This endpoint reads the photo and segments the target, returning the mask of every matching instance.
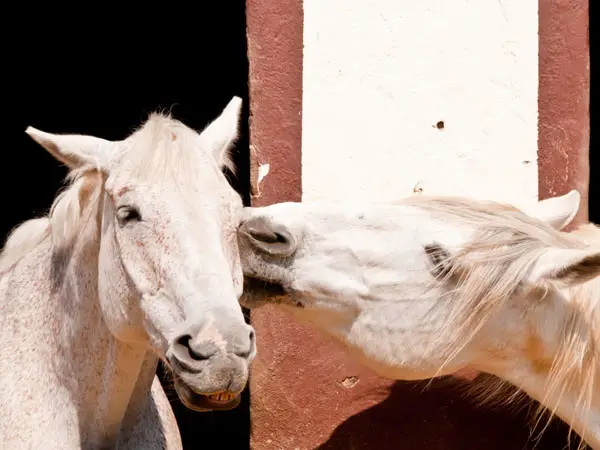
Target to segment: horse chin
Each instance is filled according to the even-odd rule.
[[[244,288],[243,293],[239,301],[242,306],[251,309],[256,309],[264,305],[282,303],[286,295],[285,288],[278,284],[254,278],[244,277]]]
[[[240,404],[241,399],[241,395],[230,392],[220,392],[212,394],[203,394],[195,391],[179,379],[174,379],[174,386],[179,398],[186,407],[192,410],[200,412],[227,410],[235,408]]]

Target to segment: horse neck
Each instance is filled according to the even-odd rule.
[[[594,393],[589,409],[582,406],[580,400],[580,392],[574,383],[563,391],[559,389],[554,391],[547,391],[549,378],[548,374],[541,374],[535,371],[521,370],[517,373],[500,373],[499,375],[519,388],[565,422],[584,439],[586,443],[594,449],[600,449],[600,404],[597,389]]]
[[[81,233],[69,252],[50,250],[51,281],[57,292],[55,301],[61,306],[52,308],[54,312],[53,322],[59,324],[57,328],[62,331],[51,345],[56,345],[53,371],[69,392],[78,417],[79,432],[84,447],[89,446],[94,448],[113,447],[117,441],[124,422],[130,422],[146,404],[155,372],[158,360],[145,346],[126,343],[118,340],[113,336],[104,321],[98,294],[99,222],[92,221]]]
[[[89,240],[82,249],[74,254],[71,264],[74,269],[65,286],[77,288],[77,298],[87,304],[82,308],[86,313],[75,319],[80,333],[78,342],[84,342],[84,335],[88,335],[86,352],[79,352],[79,358],[74,362],[78,366],[89,366],[88,360],[97,359],[96,370],[91,370],[80,381],[82,389],[95,390],[95,398],[80,405],[86,417],[90,419],[88,426],[88,438],[91,444],[113,446],[118,440],[121,430],[132,427],[134,421],[139,417],[139,413],[146,405],[159,359],[143,345],[127,343],[116,339],[105,324],[100,306],[97,285],[99,242],[99,230],[93,232],[96,239]],[[82,289],[82,280],[93,280]]]
[[[539,324],[533,345],[526,344],[524,353],[525,363],[496,374],[518,386],[567,423],[594,449],[600,449],[600,362],[600,339],[598,335],[598,295],[600,291],[600,280],[593,280],[576,288],[567,289],[554,296],[554,304],[549,299],[545,304],[553,306],[542,306],[537,312],[534,321]],[[540,352],[531,348],[544,349]]]

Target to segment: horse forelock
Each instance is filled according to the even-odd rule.
[[[137,179],[150,182],[154,184],[163,182],[176,180],[178,185],[193,185],[202,179],[210,179],[206,168],[211,167],[214,172],[222,172],[213,155],[201,146],[198,133],[181,122],[172,118],[169,114],[157,113],[152,113],[146,122],[127,139],[124,148],[123,158],[126,163],[123,167],[129,172],[126,176],[133,176]],[[226,168],[234,174],[235,170],[229,151],[222,160]]]

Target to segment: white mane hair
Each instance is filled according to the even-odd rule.
[[[66,247],[78,233],[82,227],[85,207],[90,204],[91,195],[99,186],[103,175],[94,169],[82,168],[70,172],[67,177],[68,187],[58,194],[53,203],[47,216],[28,220],[13,229],[7,238],[4,246],[0,254],[0,275],[10,269],[23,257],[35,248],[48,237],[52,238],[53,247],[57,249]],[[84,216],[89,219],[89,213]],[[99,201],[98,194],[95,200]]]
[[[564,249],[584,249],[592,243],[600,244],[600,229],[593,225],[586,225],[571,233],[559,232],[549,224],[524,214],[512,206],[489,202],[476,202],[459,198],[411,197],[403,202],[473,226],[476,230],[473,240],[453,256],[440,247],[428,250],[433,261],[437,263],[438,277],[434,284],[450,283],[452,290],[436,307],[449,309],[448,319],[444,321],[445,333],[439,333],[440,341],[434,343],[432,348],[443,348],[452,360],[482,328],[511,299],[527,298],[529,302],[544,302],[551,285],[529,290],[522,283],[534,263],[548,246]],[[546,360],[539,352],[540,341],[533,335],[527,337],[525,350],[534,363],[550,371],[544,404],[555,393],[559,399],[566,390],[575,386],[582,386],[575,408],[588,413],[600,369],[600,278],[590,279],[591,271],[600,263],[597,253],[583,262],[577,271],[558,271],[553,275],[559,284],[577,281],[584,282],[567,290],[567,297],[572,299],[572,306],[566,309],[567,316],[561,331],[560,346],[553,360]],[[496,383],[488,389],[478,386],[480,399],[492,398],[504,388]],[[456,340],[442,340],[442,336],[452,336],[455,329],[460,330]],[[548,409],[553,415],[558,405],[558,400]],[[508,400],[520,398],[512,395]]]
[[[202,158],[211,163],[218,172],[224,167],[235,173],[235,167],[229,150],[222,156],[221,161],[216,161],[213,156],[203,149],[198,133],[167,114],[152,113],[144,124],[126,140],[130,142],[124,148],[127,152],[128,167],[134,171],[133,175],[140,179],[155,183],[162,181],[167,177],[184,184],[192,184],[204,174],[198,173],[198,159]],[[232,142],[227,142],[226,146],[230,150]],[[193,148],[197,151],[189,151]]]
[[[0,274],[11,268],[19,259],[38,245],[49,233],[50,221],[48,217],[41,217],[28,220],[13,229],[9,234],[0,255]]]
[[[228,150],[220,161],[216,161],[211,154],[202,149],[198,134],[178,120],[173,119],[170,115],[161,113],[152,113],[146,122],[128,138],[120,144],[120,151],[126,152],[124,169],[129,171],[128,175],[152,183],[175,180],[178,186],[191,186],[204,174],[198,173],[198,158],[206,158],[220,173],[222,166],[234,172],[235,168]],[[24,256],[35,248],[50,235],[54,249],[60,249],[69,246],[85,224],[97,213],[101,197],[104,175],[97,167],[85,166],[68,172],[65,189],[57,195],[47,216],[28,220],[13,229],[7,238],[0,254],[0,275],[8,270]],[[229,142],[227,148],[233,143]]]

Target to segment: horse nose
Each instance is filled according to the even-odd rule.
[[[214,341],[206,340],[200,342],[194,343],[190,334],[185,334],[180,336],[174,340],[173,348],[173,352],[179,360],[186,361],[190,359],[196,361],[202,361],[207,360],[216,353],[217,353],[218,349]]]
[[[223,352],[228,353],[232,353],[238,357],[245,360],[249,360],[254,357],[256,352],[255,333],[254,328],[247,324],[247,329],[233,335],[216,339],[214,338],[194,339],[190,333],[186,333],[182,334],[173,341],[172,350],[177,359],[186,364],[191,366],[202,361],[207,361],[216,355]]]
[[[253,358],[256,353],[256,349],[255,332],[254,328],[248,324],[249,331],[248,332],[248,344],[246,347],[246,351],[237,355],[245,359],[249,359]]]
[[[239,231],[241,237],[248,240],[251,245],[267,254],[279,256],[289,256],[293,254],[297,247],[297,242],[293,234],[282,224],[275,224],[267,218],[262,216],[258,216],[249,219],[240,224]]]

